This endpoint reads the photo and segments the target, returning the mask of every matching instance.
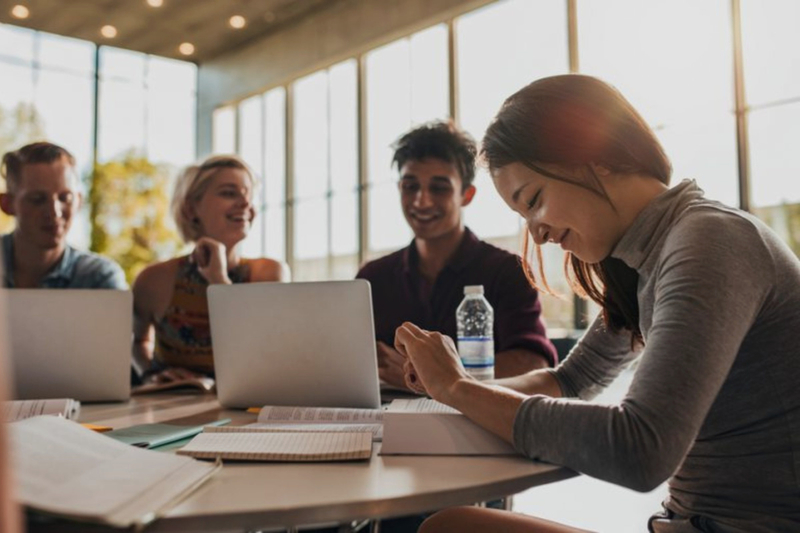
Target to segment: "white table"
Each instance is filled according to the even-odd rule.
[[[147,529],[147,531],[191,532],[246,531],[292,528],[303,525],[381,518],[426,512],[446,507],[490,500],[519,492],[531,487],[565,479],[577,475],[568,469],[515,457],[461,457],[379,456],[379,445],[369,462],[325,463],[229,463],[209,481]],[[174,421],[201,423],[220,418],[231,418],[233,426],[254,422],[257,416],[241,411],[222,410],[213,395],[163,394],[134,397],[129,403],[86,405],[82,407],[80,421],[121,428],[137,424]]]

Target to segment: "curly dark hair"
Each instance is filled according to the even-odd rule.
[[[471,186],[475,176],[475,162],[477,154],[476,142],[466,133],[460,130],[450,121],[434,121],[422,125],[406,133],[397,140],[391,147],[395,150],[392,162],[399,171],[407,161],[418,161],[428,158],[435,158],[454,164],[458,169],[462,183],[462,191]]]

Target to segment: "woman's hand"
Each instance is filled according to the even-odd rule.
[[[473,379],[464,369],[452,339],[437,332],[431,332],[424,330],[409,322],[405,322],[396,330],[395,347],[407,360],[405,367],[406,373],[406,382],[409,387],[418,392],[426,392],[435,399],[446,403],[447,396],[455,384],[460,381]]]
[[[199,273],[211,284],[230,284],[231,280],[228,276],[227,253],[225,245],[215,240],[208,237],[202,237],[196,241],[195,248],[191,255],[192,260],[197,264]]]

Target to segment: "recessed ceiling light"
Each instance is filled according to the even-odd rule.
[[[112,25],[106,25],[101,28],[100,32],[103,37],[111,39],[117,37],[117,28]]]
[[[195,48],[193,44],[188,42],[185,42],[179,45],[179,51],[182,55],[186,56],[190,56],[195,52]]]
[[[25,19],[29,17],[30,13],[29,9],[23,5],[15,5],[11,10],[11,14],[14,18],[21,19]]]
[[[163,3],[163,0],[146,0],[148,5],[155,8],[162,7]]]
[[[230,26],[235,29],[239,29],[244,28],[246,24],[246,20],[243,16],[239,15],[230,16],[229,23]]]

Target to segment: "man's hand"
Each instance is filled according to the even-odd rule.
[[[168,383],[182,380],[200,378],[204,376],[202,374],[198,374],[187,369],[179,367],[170,367],[150,376],[145,379],[146,384],[150,382],[155,383]]]
[[[405,381],[405,365],[407,361],[405,357],[392,347],[378,340],[377,345],[377,353],[379,376],[382,381],[394,387],[409,390]]]

